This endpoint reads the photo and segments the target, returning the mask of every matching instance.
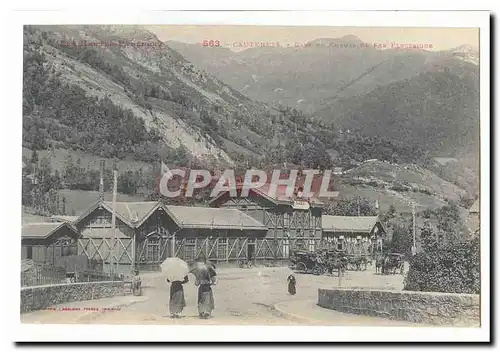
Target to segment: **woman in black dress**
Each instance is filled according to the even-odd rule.
[[[294,295],[296,294],[296,280],[294,276],[295,275],[289,275],[288,279],[287,277],[288,285],[288,290],[289,294]]]
[[[214,308],[214,300],[212,288],[217,282],[215,267],[211,262],[203,258],[199,258],[199,261],[204,260],[204,264],[201,270],[198,270],[195,285],[198,286],[198,307],[199,317],[202,319],[207,319],[210,317],[211,313]]]
[[[171,282],[169,308],[172,318],[178,318],[181,313],[186,305],[183,287],[183,284],[185,284],[189,281],[187,276],[185,276],[183,281],[175,281]],[[171,281],[167,279],[167,283]]]

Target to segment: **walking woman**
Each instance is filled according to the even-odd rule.
[[[199,269],[195,284],[198,288],[198,307],[199,317],[202,319],[208,319],[211,315],[212,310],[215,308],[214,303],[214,299],[212,290],[212,286],[217,284],[217,279],[214,265],[208,261],[202,258],[199,258],[199,261],[203,260],[204,264],[201,269]]]
[[[169,308],[172,318],[179,318],[179,317],[183,310],[186,305],[183,287],[184,283],[185,285],[189,281],[186,275],[182,281],[175,281],[171,282]],[[167,279],[167,283],[171,281]]]
[[[296,293],[296,280],[293,274],[292,274],[287,278],[288,284],[288,293],[291,295],[295,295]]]

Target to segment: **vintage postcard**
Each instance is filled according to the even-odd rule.
[[[489,246],[489,227],[484,227],[488,181],[484,181],[489,146],[481,125],[487,122],[488,85],[481,65],[488,59],[488,14],[440,14],[452,22],[417,24],[417,14],[401,26],[342,21],[328,24],[319,17],[318,24],[267,20],[258,25],[259,15],[248,16],[255,21],[221,24],[208,19],[196,21],[196,13],[172,20],[172,15],[141,24],[84,24],[50,21],[22,23],[22,140],[13,141],[22,145],[22,193],[22,221],[12,251],[20,251],[20,327],[35,334],[55,324],[71,330],[114,327],[121,335],[133,326],[162,331],[196,326],[198,333],[180,338],[185,342],[204,340],[208,331],[218,330],[220,341],[235,339],[223,329],[257,326],[266,329],[282,328],[279,340],[299,327],[325,332],[322,339],[360,341],[383,330],[387,341],[405,339],[392,331],[406,331],[408,341],[426,330],[427,337],[474,340],[474,334],[489,328]],[[360,330],[373,331],[362,338]],[[350,331],[351,336],[333,332]]]

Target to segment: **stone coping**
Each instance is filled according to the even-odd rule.
[[[318,289],[318,306],[342,312],[354,314],[381,317],[396,320],[402,320],[419,323],[443,326],[454,326],[475,327],[480,326],[480,295],[476,294],[406,291],[382,290],[366,288],[361,289],[343,288],[335,288],[331,289]]]

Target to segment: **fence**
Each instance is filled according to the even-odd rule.
[[[21,286],[32,286],[67,283],[68,279],[66,268],[56,266],[36,263],[30,260],[24,260],[21,264]],[[71,282],[89,282],[112,281],[122,281],[124,276],[118,275],[112,275],[98,271],[83,270],[74,272],[71,278],[70,277]]]
[[[54,266],[64,268],[68,272],[78,272],[85,271],[89,270],[89,261],[86,255],[73,255],[69,256],[55,257]]]
[[[102,272],[94,271],[83,271],[79,272],[75,272],[75,282],[90,282],[111,281],[121,281],[125,278],[124,277],[123,275],[113,275]]]
[[[30,286],[43,285],[64,283],[66,278],[66,272],[64,268],[54,266],[35,263],[31,261],[22,263],[21,280],[21,286]]]

